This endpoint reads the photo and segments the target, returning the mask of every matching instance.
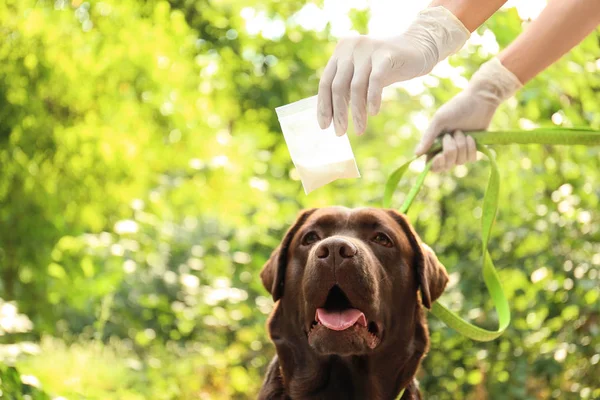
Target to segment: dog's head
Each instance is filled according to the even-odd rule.
[[[416,314],[419,310],[419,292],[422,305],[428,308],[442,293],[448,280],[446,272],[432,251],[422,243],[405,216],[394,211],[370,208],[352,209],[333,207],[307,210],[301,213],[263,268],[261,276],[264,285],[281,307],[286,330],[302,335],[317,353],[342,355],[367,354],[381,348],[386,344],[396,345],[415,333]]]

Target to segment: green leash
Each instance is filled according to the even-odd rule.
[[[490,341],[495,339],[503,333],[510,323],[510,308],[495,267],[488,251],[488,244],[491,231],[498,209],[500,176],[495,158],[485,145],[523,144],[578,145],[596,146],[600,145],[600,131],[590,129],[548,128],[542,128],[528,131],[510,131],[476,132],[469,133],[476,141],[478,150],[487,156],[490,162],[490,175],[482,206],[481,231],[483,262],[482,271],[485,284],[492,299],[498,318],[498,330],[487,330],[471,324],[438,302],[433,303],[431,312],[447,325],[468,338],[479,341]],[[383,204],[385,208],[391,207],[392,197],[402,177],[416,157],[393,171],[386,183]],[[418,177],[416,182],[409,192],[400,209],[401,213],[406,213],[420,190],[432,164],[431,159]],[[441,150],[442,146],[438,141],[430,150],[428,154],[434,154]]]

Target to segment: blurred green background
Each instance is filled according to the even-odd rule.
[[[284,144],[273,108],[317,93],[318,78],[337,40],[336,26],[327,19],[334,13],[338,25],[365,34],[374,9],[357,2],[333,2],[200,0],[1,1],[0,10],[0,399],[243,399],[256,397],[266,365],[275,352],[265,333],[265,322],[273,303],[258,279],[258,271],[300,208],[326,205],[379,206],[387,174],[410,157],[422,130],[437,107],[457,93],[478,66],[512,41],[525,26],[528,17],[513,7],[504,8],[475,33],[467,46],[427,77],[387,90],[382,114],[370,119],[367,135],[350,135],[363,179],[336,182],[305,197]],[[578,147],[510,146],[496,149],[502,176],[502,203],[490,245],[514,314],[513,324],[501,338],[487,344],[465,339],[430,317],[431,350],[418,375],[426,399],[600,399],[600,158],[598,149]],[[451,274],[451,284],[442,300],[480,325],[492,328],[496,321],[480,275],[478,219],[488,165],[484,161],[441,175],[431,175],[410,214],[421,237],[433,247]],[[553,125],[600,127],[600,32],[594,34],[499,109],[492,128],[514,129]],[[395,195],[399,205],[408,184]],[[385,0],[377,11],[386,15]]]

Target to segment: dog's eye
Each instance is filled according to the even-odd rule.
[[[386,234],[379,232],[373,237],[372,241],[380,245],[387,247],[391,247],[393,246],[393,242],[391,240]]]
[[[302,244],[305,245],[309,245],[314,243],[320,240],[320,238],[316,232],[312,231],[311,231],[304,235],[304,236],[302,240]]]

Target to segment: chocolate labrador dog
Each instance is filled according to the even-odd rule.
[[[335,207],[302,211],[260,273],[263,283],[276,302],[268,323],[268,329],[277,353],[270,364],[258,399],[316,399],[393,400],[404,390],[402,399],[421,399],[414,377],[429,344],[428,330],[422,306],[429,308],[442,293],[448,281],[447,273],[432,251],[422,243],[405,216],[391,210],[367,208],[355,209]]]

